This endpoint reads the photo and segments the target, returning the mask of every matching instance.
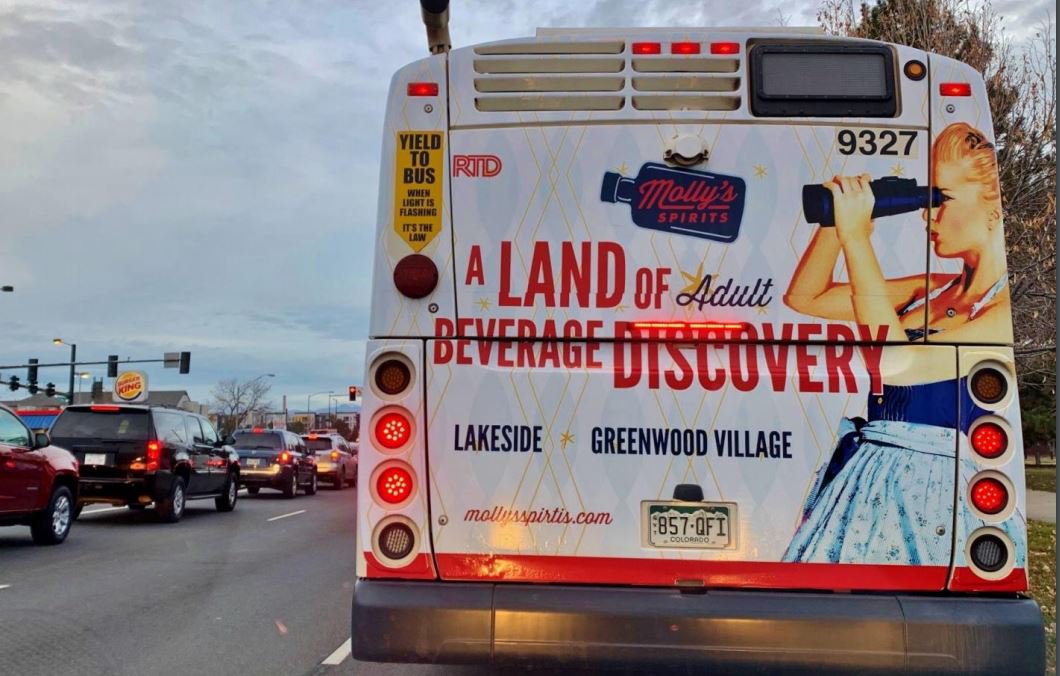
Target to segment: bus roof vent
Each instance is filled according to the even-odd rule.
[[[741,42],[713,42],[709,40],[676,43],[658,42],[634,44],[627,40],[600,37],[596,39],[544,39],[508,41],[474,47],[470,57],[475,108],[484,113],[644,111],[737,111],[742,104],[743,71]],[[724,45],[724,52],[714,49]]]

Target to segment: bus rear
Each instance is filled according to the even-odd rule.
[[[555,30],[436,54],[399,70],[391,84],[384,132],[372,310],[364,394],[352,652],[363,660],[665,666],[693,662],[724,668],[953,673],[1042,672],[1045,652],[1041,616],[1027,592],[1025,489],[1001,212],[988,103],[982,78],[964,63],[905,47],[794,30],[706,29]]]

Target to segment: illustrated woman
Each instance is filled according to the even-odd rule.
[[[941,274],[921,275],[886,280],[871,243],[873,196],[868,175],[836,177],[823,185],[834,196],[835,228],[819,228],[804,253],[785,296],[785,304],[801,313],[888,329],[886,336],[922,340],[926,325],[932,334],[944,331],[947,342],[1011,342],[1010,305],[995,151],[981,132],[962,122],[943,129],[933,147],[932,179],[945,198],[941,206],[923,213],[936,256],[961,260],[962,270],[955,274]],[[870,394],[866,419],[843,419],[832,461],[822,468],[806,502],[802,521],[785,554],[786,561],[948,564],[952,539],[954,467],[958,418],[966,434],[968,423],[983,412],[970,405],[958,415],[951,359],[939,359],[936,349],[886,347],[882,367],[883,396]],[[833,281],[833,270],[842,254],[850,282]],[[983,524],[967,510],[959,526],[967,533]],[[965,460],[957,490],[963,490],[976,467]],[[1009,533],[1021,551],[1022,533]]]

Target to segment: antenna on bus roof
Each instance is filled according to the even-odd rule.
[[[451,47],[451,42],[448,27],[449,15],[448,10],[449,0],[420,0],[422,19],[426,28],[429,51],[433,54],[447,53]]]

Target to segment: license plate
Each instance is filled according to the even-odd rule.
[[[249,458],[245,460],[246,466],[256,468],[261,466],[261,460],[256,458]]]
[[[651,547],[668,548],[720,549],[733,548],[736,544],[736,503],[712,503],[642,502],[642,519],[645,544]]]
[[[85,453],[83,465],[107,465],[107,454],[103,453]]]

